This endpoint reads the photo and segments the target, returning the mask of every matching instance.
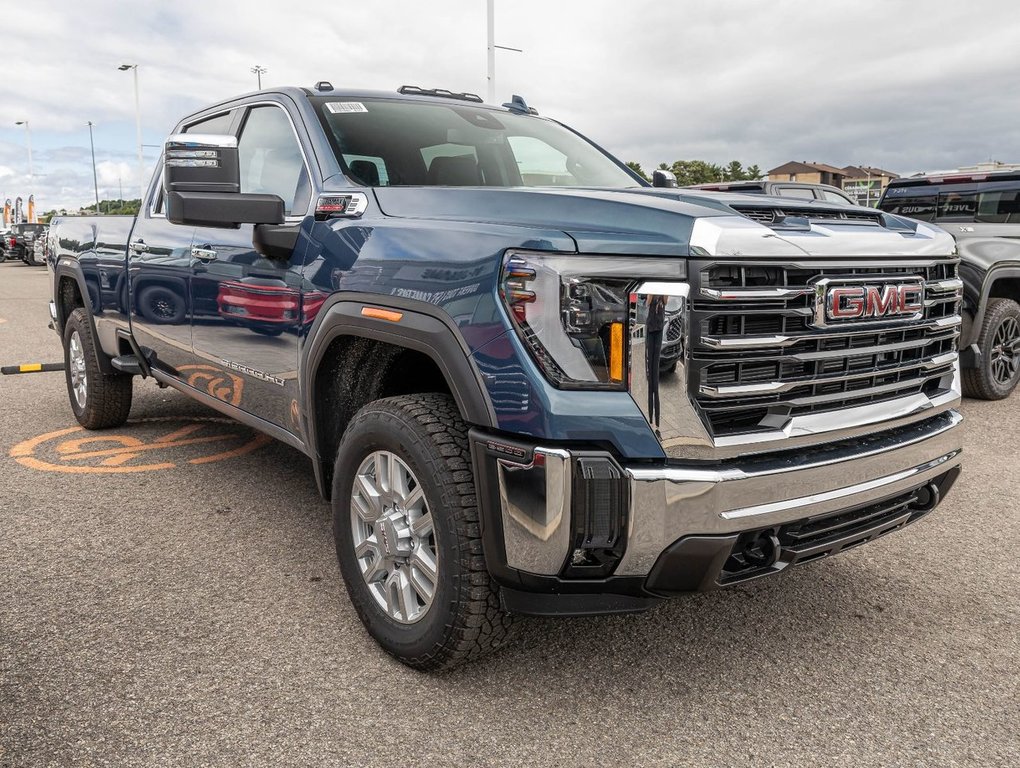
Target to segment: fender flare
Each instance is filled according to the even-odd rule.
[[[962,340],[961,347],[968,347],[977,342],[977,335],[980,330],[992,288],[996,281],[1005,278],[1020,278],[1020,264],[1016,265],[994,266],[985,273],[981,288],[980,299],[971,327],[971,338]],[[1015,299],[1020,303],[1020,296]]]
[[[423,353],[433,361],[443,376],[465,420],[473,426],[496,427],[496,416],[477,368],[471,360],[471,351],[449,316],[436,306],[402,298],[362,293],[341,293],[329,298],[321,308],[302,348],[299,361],[299,378],[303,383],[301,395],[306,422],[307,449],[314,461],[316,477],[322,491],[322,458],[319,454],[320,441],[315,420],[316,374],[332,341],[343,336],[368,338]],[[360,311],[367,306],[399,312],[403,315],[398,322],[363,316]]]
[[[64,278],[69,278],[75,281],[84,302],[84,308],[88,317],[92,337],[95,342],[95,350],[96,362],[100,370],[106,374],[115,372],[110,363],[110,359],[101,348],[100,337],[97,331],[91,299],[84,273],[78,261],[64,257],[57,260],[54,266],[54,278],[53,295],[57,320],[57,330],[63,344],[63,334],[67,319],[64,313],[59,294],[59,287]]]

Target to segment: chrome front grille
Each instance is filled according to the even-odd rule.
[[[891,257],[880,262],[798,264],[705,262],[692,264],[692,328],[690,373],[687,384],[714,438],[736,436],[772,428],[790,418],[850,408],[922,394],[933,398],[950,390],[955,368],[962,286],[955,261],[917,260],[899,261]],[[924,283],[924,304],[921,316],[903,320],[869,319],[819,328],[814,322],[817,308],[816,282],[825,279],[882,283],[919,277]]]

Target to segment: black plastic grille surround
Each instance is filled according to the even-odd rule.
[[[926,266],[896,265],[896,257],[888,257],[888,266],[856,266],[848,260],[846,265],[805,268],[800,265],[769,263],[700,263],[692,270],[693,322],[690,394],[700,407],[714,436],[736,435],[763,430],[762,421],[770,416],[787,417],[848,408],[920,393],[933,397],[947,388],[948,375],[953,373],[959,327],[955,321],[960,301],[960,290],[943,290],[940,285],[957,279],[957,261],[924,259]],[[850,325],[819,328],[813,325],[816,297],[809,289],[821,278],[872,281],[877,284],[918,277],[928,286],[922,319],[895,322],[865,321]],[[727,392],[735,388],[763,384],[760,392]],[[739,296],[741,290],[757,292],[745,299]],[[781,289],[775,296],[767,295],[770,289]]]

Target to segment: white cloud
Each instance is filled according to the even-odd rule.
[[[97,163],[96,169],[99,185],[103,187],[115,187],[122,183],[128,183],[132,189],[137,182],[137,166],[126,162],[115,162],[106,161]]]

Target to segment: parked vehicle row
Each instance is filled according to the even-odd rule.
[[[0,232],[0,240],[2,244],[0,251],[0,264],[9,259],[19,259],[31,266],[41,266],[45,264],[45,257],[47,245],[47,226],[42,224],[17,223],[13,225],[7,230]]]

